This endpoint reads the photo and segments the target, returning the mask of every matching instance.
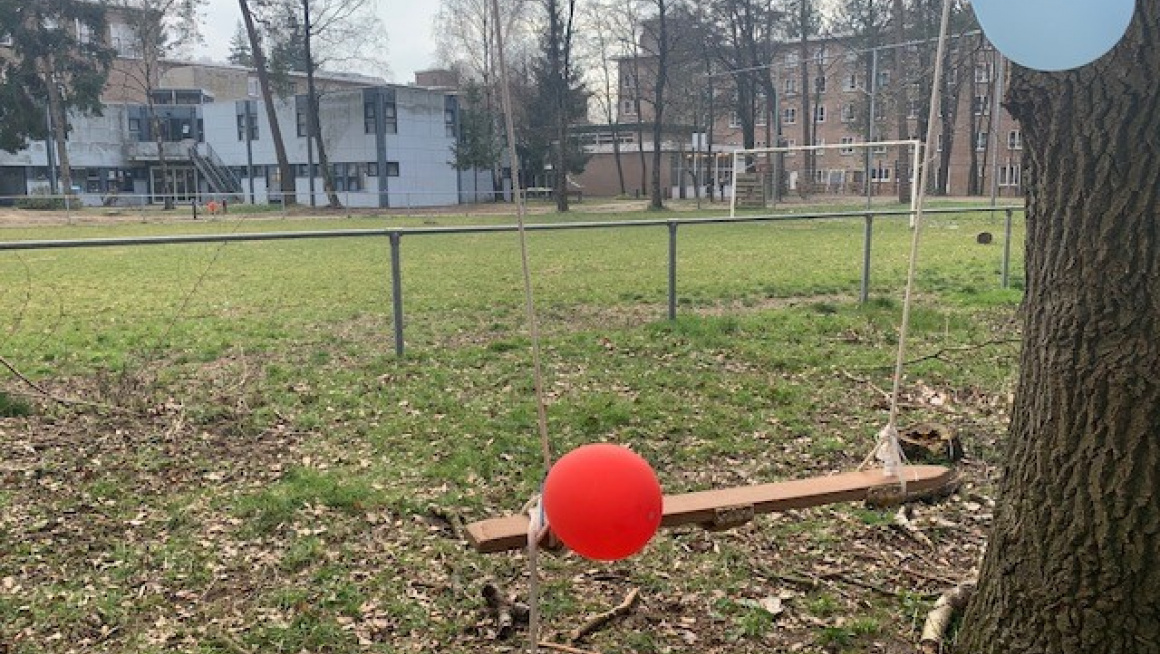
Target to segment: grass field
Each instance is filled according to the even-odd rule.
[[[87,404],[54,403],[11,375],[0,382],[0,487],[0,652],[214,652],[509,651],[518,643],[497,640],[478,593],[488,580],[522,593],[527,584],[521,555],[474,555],[461,540],[463,522],[520,509],[542,478],[516,236],[500,234],[403,237],[402,266],[408,355],[393,356],[389,248],[386,238],[0,252],[0,355],[45,392]],[[543,324],[551,438],[557,454],[594,439],[628,444],[651,461],[668,492],[800,477],[857,467],[884,421],[910,233],[901,219],[875,221],[872,302],[858,307],[863,222],[844,219],[810,222],[689,226],[679,228],[679,320],[665,321],[668,233],[664,227],[531,233],[534,286]],[[546,624],[565,633],[640,587],[642,606],[580,646],[605,652],[903,651],[934,592],[967,575],[979,553],[1015,365],[1023,231],[1017,220],[1013,289],[999,289],[1000,245],[976,245],[978,232],[1003,233],[1002,214],[958,214],[931,218],[924,233],[912,357],[904,389],[904,423],[933,419],[958,431],[967,448],[963,490],[943,504],[918,509],[936,546],[930,550],[890,528],[891,512],[840,505],[763,519],[722,535],[687,529],[661,533],[641,557],[600,566],[566,555],[544,562]],[[247,216],[214,223],[134,222],[0,228],[0,241],[201,233],[508,224],[511,216],[291,218]],[[582,221],[692,217],[686,212],[584,214]]]

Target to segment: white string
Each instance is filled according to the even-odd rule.
[[[929,145],[936,140],[936,128],[941,100],[941,85],[949,24],[951,0],[944,0],[934,70],[925,142],[922,146],[921,166],[916,172],[917,198],[914,214],[914,223],[903,308],[890,404],[889,423],[879,432],[877,445],[871,456],[882,462],[885,475],[900,475],[904,459],[899,440],[897,425],[899,409],[899,400],[914,293],[918,254],[926,197],[926,187],[932,160]],[[905,491],[905,479],[899,478]]]
[[[526,319],[529,328],[532,354],[538,431],[540,438],[545,476],[551,467],[552,459],[547,427],[546,410],[542,369],[539,330],[536,316],[525,225],[526,200],[518,179],[520,167],[516,143],[509,75],[504,47],[504,38],[498,0],[492,0],[491,5],[494,16],[496,58],[499,65],[501,91],[512,176],[512,189],[517,208],[517,222],[522,264]],[[540,621],[538,595],[539,576],[538,565],[538,544],[548,528],[538,497],[531,510],[528,535],[527,550],[530,583],[529,598],[529,653],[536,654],[539,648]]]

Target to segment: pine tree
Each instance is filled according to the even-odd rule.
[[[243,24],[238,21],[236,28],[229,45],[230,49],[227,59],[229,63],[250,68],[254,67],[254,60],[247,33]]]

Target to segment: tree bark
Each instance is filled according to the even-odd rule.
[[[1147,654],[1160,652],[1160,293],[1160,90],[1155,81],[1160,65],[1160,0],[1140,0],[1127,36],[1112,53],[1083,68],[1063,73],[1039,73],[1016,67],[1006,105],[1022,125],[1028,201],[1024,351],[998,508],[978,591],[961,630],[960,652],[972,654]]]
[[[268,124],[278,163],[282,196],[284,204],[296,204],[296,180],[290,165],[273,101],[273,96],[267,63],[258,32],[247,0],[239,0],[239,5],[250,41],[254,66],[257,73],[268,120]]]
[[[664,208],[661,181],[663,122],[666,84],[668,79],[668,63],[670,51],[668,27],[668,9],[666,0],[656,0],[657,16],[656,54],[657,68],[653,91],[653,104],[654,108],[652,165],[650,183],[650,200],[649,209],[660,210]],[[683,180],[678,179],[676,183],[681,184]]]
[[[43,74],[46,81],[49,109],[52,120],[52,135],[57,153],[57,162],[62,194],[67,196],[72,194],[72,180],[70,156],[67,147],[67,137],[68,129],[67,116],[60,90],[55,81],[55,65],[51,57],[46,63],[45,70]]]

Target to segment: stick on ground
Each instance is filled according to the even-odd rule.
[[[929,613],[924,626],[918,650],[923,654],[936,654],[955,613],[964,609],[975,591],[975,582],[966,582],[943,594],[937,601],[933,610]]]
[[[639,599],[639,589],[635,588],[630,591],[622,602],[610,610],[595,616],[582,626],[572,631],[569,637],[569,643],[577,643],[614,620],[628,614],[634,607]]]

